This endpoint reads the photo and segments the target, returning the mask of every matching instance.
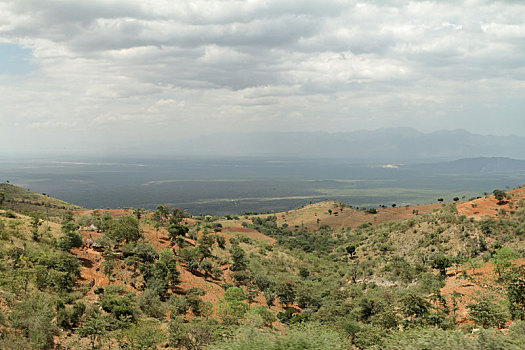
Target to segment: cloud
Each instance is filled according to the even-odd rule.
[[[441,126],[447,128],[467,127],[473,131],[509,133],[524,127],[519,98],[525,94],[525,4],[518,1],[422,1],[256,0],[238,1],[100,0],[76,2],[61,0],[40,1],[22,0],[0,0],[0,41],[30,52],[30,60],[38,69],[22,80],[0,75],[0,120],[6,133],[24,133],[24,128],[67,129],[82,136],[88,130],[97,135],[104,127],[104,137],[114,134],[114,142],[134,142],[119,127],[130,132],[133,127],[148,131],[152,138],[176,134],[183,137],[219,130],[228,130],[225,120],[241,130],[297,128],[328,131],[336,122],[339,129],[404,125],[427,129]],[[501,125],[497,121],[499,110],[505,110],[509,124]],[[484,121],[473,125],[473,112]],[[491,105],[481,114],[478,106]],[[35,138],[27,136],[29,144]]]

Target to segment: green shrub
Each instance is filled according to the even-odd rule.
[[[271,333],[262,332],[253,328],[243,329],[233,338],[211,346],[211,350],[295,350],[342,350],[348,348],[348,343],[339,333],[332,329],[327,328],[314,324],[309,325],[294,327],[282,335]]]

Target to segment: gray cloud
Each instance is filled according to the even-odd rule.
[[[133,127],[142,128],[144,137],[152,139],[174,135],[182,137],[229,128],[225,123],[233,123],[238,130],[295,128],[311,130],[349,129],[404,125],[425,129],[467,127],[476,132],[525,133],[520,96],[525,96],[525,4],[518,1],[467,0],[463,1],[294,1],[290,0],[212,1],[127,0],[74,2],[62,1],[0,0],[0,41],[13,43],[32,50],[33,56],[28,58],[40,68],[23,79],[0,76],[0,120],[8,135],[26,133],[29,144],[36,138],[27,129],[45,128],[56,133],[84,134],[86,130],[100,139],[114,134],[115,142],[133,142],[117,127],[132,133]],[[501,110],[506,112],[508,125],[501,125],[496,122]]]

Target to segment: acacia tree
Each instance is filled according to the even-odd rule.
[[[170,224],[168,228],[168,236],[173,243],[180,235],[180,237],[184,237],[189,232],[189,228],[186,226],[179,224]]]

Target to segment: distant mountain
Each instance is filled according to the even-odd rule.
[[[525,148],[525,138],[514,136],[499,136],[474,134],[464,130],[440,131],[429,133],[424,133],[411,128],[383,128],[383,129],[333,133],[319,132],[265,132],[243,133],[220,133],[199,137],[182,145],[177,146],[177,150],[189,155],[238,156],[269,156],[319,158],[344,158],[358,160],[378,160],[394,162],[451,160],[461,158],[488,157],[504,157],[523,158]]]
[[[525,172],[525,160],[521,160],[502,157],[481,157],[477,158],[468,158],[447,162],[443,162],[420,164],[415,164],[403,166],[400,168],[411,170],[418,170],[435,173],[463,174],[482,173],[522,172]]]

